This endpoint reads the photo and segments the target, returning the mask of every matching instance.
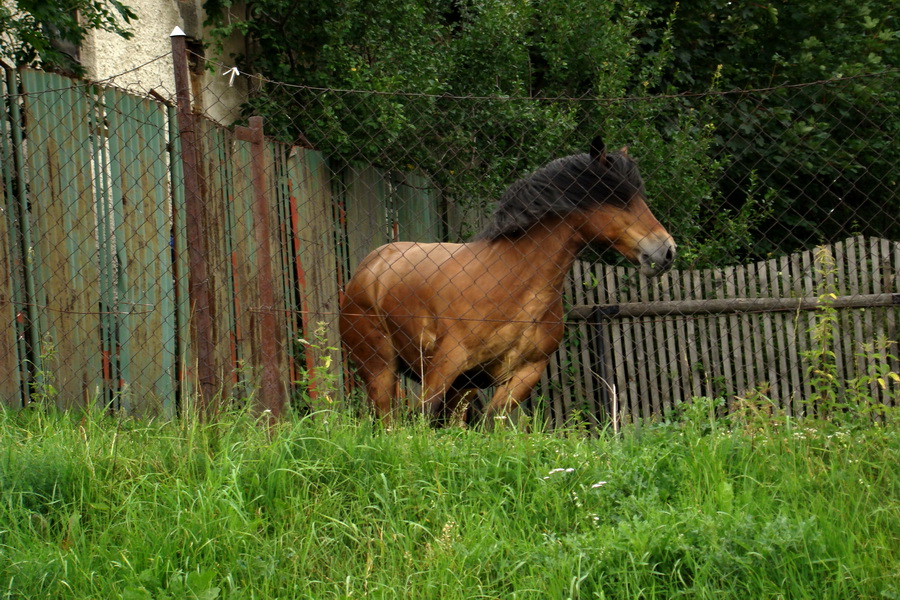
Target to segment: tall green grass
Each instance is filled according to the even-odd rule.
[[[120,598],[131,600],[190,598],[742,598],[900,598],[900,428],[889,424],[843,431],[827,425],[801,428],[789,420],[728,430],[698,410],[678,422],[600,436],[499,430],[492,433],[407,426],[390,431],[335,413],[290,420],[269,431],[242,413],[205,426],[189,420],[169,423],[27,412],[0,412],[0,598]]]

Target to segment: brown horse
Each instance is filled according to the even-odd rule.
[[[624,151],[608,154],[601,140],[596,138],[589,153],[560,158],[513,184],[504,194],[488,226],[469,243],[391,243],[375,249],[362,262],[347,285],[341,302],[340,329],[343,343],[359,372],[376,415],[389,423],[393,418],[392,401],[401,369],[419,377],[422,382],[422,409],[435,420],[445,419],[469,393],[479,388],[498,386],[483,415],[488,419],[516,407],[532,390],[564,336],[563,281],[575,259],[585,247],[614,248],[650,276],[670,268],[675,256],[675,242],[646,206],[644,185],[633,160]]]

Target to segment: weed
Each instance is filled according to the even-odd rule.
[[[840,378],[834,349],[836,333],[839,325],[838,312],[833,303],[837,296],[834,284],[835,263],[827,247],[816,248],[815,263],[820,276],[819,303],[815,323],[810,332],[814,348],[801,353],[809,363],[807,370],[813,394],[805,401],[811,412],[816,411],[820,418],[831,421],[838,425],[866,425],[871,423],[873,418],[882,418],[890,412],[889,405],[896,406],[900,396],[900,375],[889,366],[898,362],[898,357],[890,351],[897,344],[883,337],[862,345],[857,355],[866,366],[865,372],[854,377]]]
[[[335,358],[338,354],[338,348],[330,344],[328,340],[328,324],[324,322],[319,322],[314,332],[312,340],[301,338],[296,341],[303,349],[303,355],[310,357],[309,367],[301,367],[299,371],[300,377],[295,383],[300,389],[302,399],[307,409],[313,412],[333,409],[341,391],[341,378],[337,368],[338,364]]]
[[[40,352],[36,364],[33,364],[33,375],[30,398],[32,402],[44,406],[53,406],[59,393],[54,385],[55,377],[51,365],[56,355],[56,347],[50,334],[45,334],[41,342]]]

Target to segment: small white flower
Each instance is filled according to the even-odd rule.
[[[609,482],[605,481],[600,481],[591,485],[592,488],[599,488],[607,484]]]
[[[567,473],[574,472],[575,468],[555,468],[551,470],[550,470],[548,474],[548,475],[552,475],[556,473],[565,472]]]

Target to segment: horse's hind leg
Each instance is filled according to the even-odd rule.
[[[443,427],[450,425],[456,422],[468,423],[468,416],[471,411],[468,403],[473,399],[477,393],[478,389],[469,387],[461,388],[454,385],[446,395],[444,402],[439,410],[434,422],[436,426]]]
[[[363,379],[369,399],[378,418],[387,424],[391,424],[394,420],[392,406],[393,392],[396,385],[397,374],[395,365],[385,362],[375,365],[370,364],[360,369],[360,373]]]
[[[389,337],[374,325],[376,319],[364,317],[341,320],[341,333],[350,358],[357,368],[357,372],[363,381],[367,395],[377,417],[389,425],[393,420],[392,401],[397,379],[397,357]]]

